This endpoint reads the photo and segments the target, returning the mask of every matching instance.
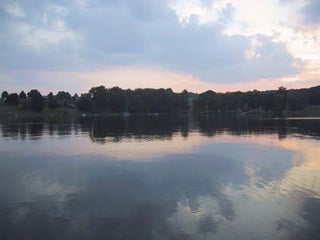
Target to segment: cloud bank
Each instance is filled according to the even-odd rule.
[[[213,0],[160,0],[111,0],[107,1],[91,0],[57,1],[45,0],[40,2],[33,0],[29,1],[0,1],[0,73],[2,85],[9,88],[18,88],[19,86],[62,89],[73,85],[84,84],[81,80],[81,73],[87,74],[125,69],[133,69],[131,82],[138,81],[143,70],[161,73],[180,74],[181,79],[187,75],[208,87],[237,85],[246,82],[258,82],[264,79],[271,81],[278,79],[296,79],[298,74],[307,69],[299,56],[290,47],[289,38],[295,38],[289,31],[297,26],[294,16],[301,16],[306,24],[317,22],[316,5],[318,1],[311,1],[306,4],[297,4],[273,1],[263,7],[265,15],[271,14],[275,9],[277,14],[269,21],[261,20],[258,13],[253,12],[246,7],[254,1],[244,0],[237,1]],[[71,78],[69,83],[63,82],[56,84],[51,80],[42,78],[52,72],[66,74],[63,78],[78,73],[79,79]],[[170,86],[170,79],[162,79],[170,87],[175,86],[176,78],[172,78],[172,86]],[[296,10],[295,14],[282,14],[292,8]],[[90,86],[91,81],[87,79],[86,86]],[[119,79],[119,85],[127,85]],[[182,84],[175,89],[184,89]],[[141,80],[137,87],[143,87]],[[134,88],[135,84],[127,84]]]

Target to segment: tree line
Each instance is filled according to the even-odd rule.
[[[228,112],[237,111],[247,112],[251,111],[270,112],[277,114],[282,114],[285,110],[290,111],[302,111],[306,106],[313,105],[320,105],[320,86],[304,89],[294,89],[288,90],[283,87],[279,87],[278,90],[264,91],[259,91],[255,90],[246,92],[237,92],[217,93],[213,91],[207,91],[198,95],[197,99],[194,103],[194,109],[198,111],[223,112]]]
[[[18,105],[22,108],[40,112],[46,107],[50,109],[55,109],[60,106],[71,108],[75,108],[82,112],[101,113],[124,113],[124,112],[137,114],[142,113],[167,113],[191,111],[202,112],[215,112],[222,113],[259,111],[260,112],[271,112],[275,114],[282,114],[285,110],[292,111],[300,111],[308,105],[320,105],[320,86],[304,89],[288,90],[283,87],[279,87],[278,90],[264,91],[255,90],[246,92],[236,92],[218,93],[210,90],[199,94],[192,93],[185,90],[179,93],[173,92],[170,88],[166,89],[137,89],[133,90],[129,89],[124,90],[118,87],[106,88],[104,86],[92,87],[87,93],[82,93],[80,97],[76,94],[72,95],[68,92],[61,91],[54,95],[52,92],[45,96],[35,89],[27,93],[22,90],[19,94],[2,91],[1,97],[2,101],[9,105]]]
[[[175,93],[170,89],[141,89],[129,90],[131,89],[124,90],[118,87],[115,87],[108,89],[102,86],[92,88],[87,94],[82,94],[78,104],[79,111],[96,112],[112,112],[119,113],[123,112],[134,113],[169,113],[179,111],[184,111],[189,109],[188,98],[189,94],[186,90],[181,93]]]
[[[30,109],[36,112],[40,112],[46,107],[53,110],[60,106],[69,107],[75,108],[79,98],[76,93],[73,97],[69,92],[60,91],[55,95],[51,92],[46,96],[42,95],[38,90],[34,89],[27,93],[22,90],[19,94],[15,93],[9,93],[6,91],[2,91],[1,98],[3,102],[9,105],[18,106],[18,105],[23,109]]]

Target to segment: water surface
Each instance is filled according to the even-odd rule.
[[[320,119],[262,119],[258,120],[218,118],[210,116],[133,116],[129,117],[86,118],[71,122],[61,121],[44,122],[40,119],[0,121],[0,239],[118,239],[149,239],[318,239],[320,235]]]

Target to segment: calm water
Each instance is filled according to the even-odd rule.
[[[0,239],[20,240],[55,239],[101,239],[110,240],[135,239],[139,240],[166,239],[174,240],[221,239],[320,239],[320,120],[314,119],[266,120],[231,120],[206,116],[191,117],[186,116],[122,117],[83,119],[71,123],[44,122],[40,119],[1,121],[0,126]]]

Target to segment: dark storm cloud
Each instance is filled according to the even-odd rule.
[[[219,22],[198,25],[197,15],[192,17],[189,24],[185,26],[181,24],[174,10],[168,7],[166,1],[146,0],[131,1],[127,0],[113,0],[108,1],[73,2],[67,1],[59,2],[59,6],[52,1],[35,1],[21,2],[20,6],[25,12],[25,16],[21,17],[14,16],[2,8],[0,15],[1,21],[0,26],[3,33],[0,39],[0,64],[10,71],[18,68],[73,71],[86,70],[94,68],[103,69],[114,66],[137,66],[190,73],[204,80],[220,82],[229,82],[262,78],[278,77],[297,72],[292,66],[294,58],[282,46],[274,43],[267,37],[259,37],[263,45],[257,49],[260,58],[246,59],[246,53],[250,48],[250,39],[244,36],[229,36],[222,34],[225,24],[232,19],[233,8],[230,4],[222,11]],[[33,49],[39,45],[39,49]],[[203,3],[209,4],[208,0]]]

